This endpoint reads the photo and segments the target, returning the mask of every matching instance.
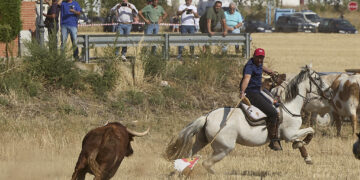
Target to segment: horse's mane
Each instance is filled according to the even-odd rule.
[[[307,77],[308,77],[308,73],[305,72],[307,72],[306,69],[304,69],[290,81],[288,85],[286,86],[285,91],[285,98],[284,103],[288,102],[292,100],[298,95],[299,91],[298,85]]]

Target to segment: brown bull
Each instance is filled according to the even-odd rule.
[[[130,130],[121,124],[117,122],[113,122],[105,125],[92,130],[84,137],[82,144],[82,150],[79,156],[78,160],[76,164],[75,170],[72,176],[72,180],[84,180],[87,172],[94,175],[96,180],[105,180],[109,179],[113,177],[125,156],[130,156],[133,152],[130,142],[132,141],[134,136],[143,136],[148,133],[149,129],[142,133],[140,133]]]

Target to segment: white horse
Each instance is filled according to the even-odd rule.
[[[189,124],[181,131],[176,139],[169,144],[166,150],[166,157],[170,160],[187,157],[191,157],[208,144],[214,139],[211,145],[213,152],[212,156],[203,162],[203,166],[211,173],[215,173],[211,168],[214,164],[222,159],[235,148],[236,143],[247,146],[261,146],[269,142],[267,129],[265,125],[255,126],[250,126],[243,113],[240,108],[219,108],[201,117]],[[301,109],[308,93],[319,94],[323,94],[325,90],[329,89],[327,85],[322,81],[318,73],[312,70],[311,65],[304,67],[302,71],[295,77],[290,82],[285,89],[286,98],[282,107],[286,107],[287,111],[283,113],[283,121],[279,128],[280,139],[289,142],[293,142],[293,148],[299,148],[300,152],[306,163],[311,164],[313,163],[304,146],[310,142],[314,131],[311,127],[300,130],[302,123],[302,118],[293,114],[300,114]],[[193,145],[192,138],[196,134],[196,140]],[[227,117],[231,111],[234,111],[230,117]],[[299,139],[304,136],[306,136],[304,140]],[[221,128],[221,131],[216,135]]]

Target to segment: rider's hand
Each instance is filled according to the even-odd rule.
[[[239,99],[244,99],[245,97],[245,92],[241,91],[240,92],[239,97],[241,98]]]

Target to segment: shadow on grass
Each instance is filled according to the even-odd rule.
[[[260,179],[264,178],[268,176],[281,176],[281,172],[272,172],[260,170],[256,171],[252,170],[246,170],[239,172],[235,170],[230,171],[232,172],[227,173],[227,175],[232,175],[249,176],[257,176],[262,178]]]

